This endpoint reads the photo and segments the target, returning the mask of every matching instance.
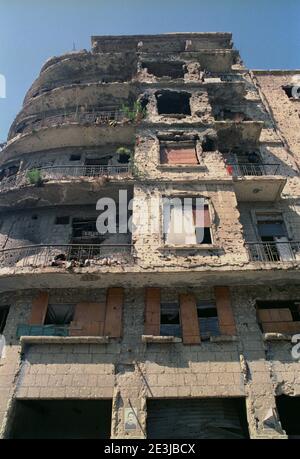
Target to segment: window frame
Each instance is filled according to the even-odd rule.
[[[194,194],[190,194],[186,195],[186,194],[177,193],[176,195],[167,195],[165,194],[161,196],[161,203],[160,207],[161,217],[160,215],[161,221],[161,235],[160,239],[162,248],[181,249],[181,248],[186,249],[191,249],[195,248],[200,249],[211,249],[215,248],[214,236],[213,225],[212,204],[211,199],[204,197],[201,195],[198,196]],[[164,210],[164,198],[171,199],[178,198],[182,200],[185,198],[197,198],[204,199],[205,203],[203,204],[208,206],[208,210],[210,222],[210,228],[209,226],[211,243],[207,244],[200,243],[190,244],[171,244],[167,242],[166,235],[164,232],[164,217],[165,219]],[[195,237],[196,235],[196,226],[195,228]]]
[[[180,310],[180,306],[179,301],[175,302],[167,301],[161,301],[160,304],[160,335],[158,336],[165,336],[182,338],[182,327]],[[163,305],[173,305],[174,307],[177,306],[178,312],[179,323],[177,324],[163,324],[163,326],[171,325],[178,325],[179,333],[178,335],[176,334],[169,335],[161,332],[162,323],[161,322],[162,317]]]

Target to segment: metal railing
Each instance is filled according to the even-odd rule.
[[[75,178],[83,178],[107,176],[113,176],[124,175],[130,173],[130,166],[127,164],[123,165],[95,165],[91,166],[85,165],[67,165],[49,166],[33,168],[27,170],[21,171],[16,174],[3,178],[0,184],[0,192],[12,189],[31,185],[29,176],[30,171],[39,171],[41,180],[43,181],[52,180],[59,180]]]
[[[237,177],[240,176],[258,176],[275,175],[279,175],[280,171],[280,167],[279,164],[255,163],[230,163],[226,166],[229,174]]]
[[[72,267],[79,267],[103,265],[124,264],[129,264],[132,260],[132,244],[67,244],[55,245],[30,245],[0,250],[0,267],[49,267],[47,266],[71,268]]]
[[[249,255],[250,261],[257,262],[281,262],[300,261],[300,241],[275,242],[247,242],[245,245],[248,251]]]
[[[56,125],[72,123],[85,123],[106,124],[116,122],[122,122],[125,118],[124,113],[120,110],[116,109],[114,110],[104,110],[88,112],[76,112],[46,116],[42,119],[36,120],[37,121],[32,120],[24,121],[19,123],[14,130],[15,133],[20,133],[24,134],[40,129],[44,127],[48,127],[52,125]]]

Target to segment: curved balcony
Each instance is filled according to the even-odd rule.
[[[24,208],[31,205],[33,201],[38,201],[38,206],[62,204],[64,201],[73,204],[84,203],[90,201],[91,191],[100,191],[104,186],[112,190],[115,186],[115,181],[122,181],[124,187],[132,180],[131,169],[129,164],[122,165],[104,165],[90,166],[86,165],[78,166],[51,166],[25,170],[16,174],[3,179],[0,183],[0,209],[4,210],[11,207],[18,208]],[[76,183],[80,185],[75,186]]]
[[[84,180],[85,179],[97,177],[112,177],[116,178],[120,176],[124,177],[131,173],[130,167],[127,163],[126,165],[99,165],[95,166],[81,165],[72,166],[72,165],[49,166],[29,169],[10,176],[3,179],[0,183],[0,193],[8,191],[17,188],[33,185],[38,185],[50,181],[55,181],[78,179]]]
[[[20,247],[6,249],[0,251],[0,268],[9,268],[13,267],[18,268],[28,267],[35,268],[53,267],[58,268],[67,269],[79,267],[120,265],[133,263],[132,250],[132,244],[63,244],[61,245],[31,245]]]
[[[227,171],[233,177],[235,190],[238,201],[267,201],[272,202],[278,199],[286,183],[286,178],[281,175],[280,164],[273,164],[261,163],[257,163],[229,163],[226,165]]]
[[[251,262],[273,263],[277,263],[279,264],[289,262],[293,262],[300,263],[300,241],[280,241],[276,242],[270,241],[267,242],[247,242],[245,245],[247,249],[249,256]]]
[[[131,144],[135,134],[136,127],[135,123],[125,121],[119,124],[115,119],[108,122],[94,122],[94,114],[93,116],[84,118],[77,119],[76,121],[70,122],[65,118],[62,119],[62,124],[40,125],[40,129],[16,136],[11,140],[7,142],[1,153],[2,164],[17,157],[28,155],[37,152],[46,152],[50,150],[66,148],[96,148],[103,147],[109,144],[116,145],[116,144],[125,145]]]
[[[15,127],[15,131],[11,133],[11,135],[32,133],[45,127],[58,126],[64,124],[74,123],[85,124],[85,123],[105,124],[114,125],[114,123],[119,123],[127,120],[123,112],[116,109],[114,110],[109,110],[85,112],[74,112],[66,114],[59,114],[50,116],[46,116],[42,119],[29,118],[27,121],[25,120],[20,123]]]
[[[40,74],[26,94],[24,101],[25,104],[31,99],[41,94],[66,85],[98,82],[102,83],[130,81],[137,70],[137,58],[136,54],[131,52],[123,53],[116,52],[111,54],[95,54],[88,52],[80,52],[78,53],[70,53],[48,60],[42,68]]]
[[[23,104],[22,108],[11,126],[9,133],[9,138],[11,138],[19,132],[25,124],[42,118],[75,112],[79,112],[83,110],[86,112],[101,111],[112,111],[121,106],[126,105],[137,99],[138,95],[138,89],[129,83],[108,83],[104,84],[97,82],[92,83],[86,83],[66,85],[46,92],[39,95]],[[87,104],[87,101],[93,101],[93,104]]]

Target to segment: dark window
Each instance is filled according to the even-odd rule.
[[[177,336],[177,337],[181,336],[180,318],[179,307],[178,303],[161,303],[160,330],[160,335],[165,336]]]
[[[77,218],[73,218],[72,225],[72,238],[71,243],[76,244],[98,244],[102,243],[106,238],[98,232],[96,226],[96,217],[90,217],[92,218],[81,219]]]
[[[198,317],[199,327],[201,338],[203,340],[209,339],[211,335],[212,336],[216,336],[220,335],[219,325],[217,311],[216,306],[212,303],[211,303],[204,301],[197,302],[197,313]]]
[[[295,98],[294,97],[292,91],[293,93],[293,86],[291,85],[285,85],[287,86],[283,86],[282,88],[285,93],[289,99]],[[299,88],[297,92],[299,95]]]
[[[34,216],[33,214],[31,218],[33,219],[31,220],[37,220],[38,218],[38,216],[34,214]]]
[[[73,319],[74,314],[75,306],[74,304],[49,304],[47,311],[45,320],[44,325],[69,325],[70,323]]]
[[[215,140],[208,136],[205,136],[202,142],[202,148],[204,152],[216,151],[216,144]]]
[[[191,115],[190,103],[190,99],[191,95],[185,92],[167,91],[163,91],[159,93],[156,93],[158,114],[172,114],[187,115]]]
[[[72,154],[69,159],[71,160],[69,161],[80,161],[81,159],[81,155],[79,154]]]
[[[103,165],[107,165],[110,158],[110,156],[106,156],[108,157],[98,158],[87,158],[85,161],[85,165],[88,166],[94,166]]]
[[[289,439],[300,439],[300,419],[299,415],[300,409],[300,396],[293,396],[281,395],[276,397],[276,403],[280,421],[283,428],[288,436]]]
[[[210,228],[206,228],[200,229],[196,228],[196,236],[197,244],[212,244],[211,233]]]
[[[196,243],[199,244],[212,244],[211,232],[211,228],[209,208],[208,204],[204,204],[204,216],[201,217],[202,221],[203,221],[204,227],[197,227],[197,223],[196,214],[197,211],[194,207],[193,211],[194,215],[195,225]]]
[[[56,217],[55,224],[58,225],[65,225],[69,224],[70,218],[69,216],[62,216],[60,217]]]
[[[288,98],[292,98],[292,86],[284,86],[283,89],[286,94]]]
[[[6,324],[6,320],[8,315],[9,310],[9,306],[0,306],[0,334],[2,334],[4,330]]]
[[[242,112],[237,112],[227,109],[223,109],[221,110],[215,114],[215,119],[218,121],[225,121],[225,120],[237,122],[247,121],[251,121],[252,119],[244,113]]]
[[[181,62],[160,62],[154,61],[156,62],[147,62],[142,64],[142,68],[147,68],[148,73],[153,75],[157,77],[169,77],[175,79],[180,78],[184,78],[184,67],[183,69],[184,64]]]

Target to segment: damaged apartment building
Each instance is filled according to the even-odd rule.
[[[299,104],[297,71],[249,71],[242,62],[229,33],[176,33],[154,36],[93,36],[91,51],[75,51],[48,60],[27,93],[22,108],[11,127],[7,142],[0,153],[0,349],[0,438],[162,438],[167,439],[236,438],[300,438],[300,361],[295,354],[297,342],[291,338],[300,333],[300,293]],[[192,221],[193,231],[189,238],[163,233],[164,220],[163,199],[201,198],[204,202],[201,229]],[[98,200],[106,197],[120,204],[120,190],[132,202],[128,214],[132,222],[132,231],[102,234],[97,230]],[[159,224],[153,232],[143,219],[149,207],[156,209],[151,216]],[[120,228],[121,216],[117,211],[116,226]]]

